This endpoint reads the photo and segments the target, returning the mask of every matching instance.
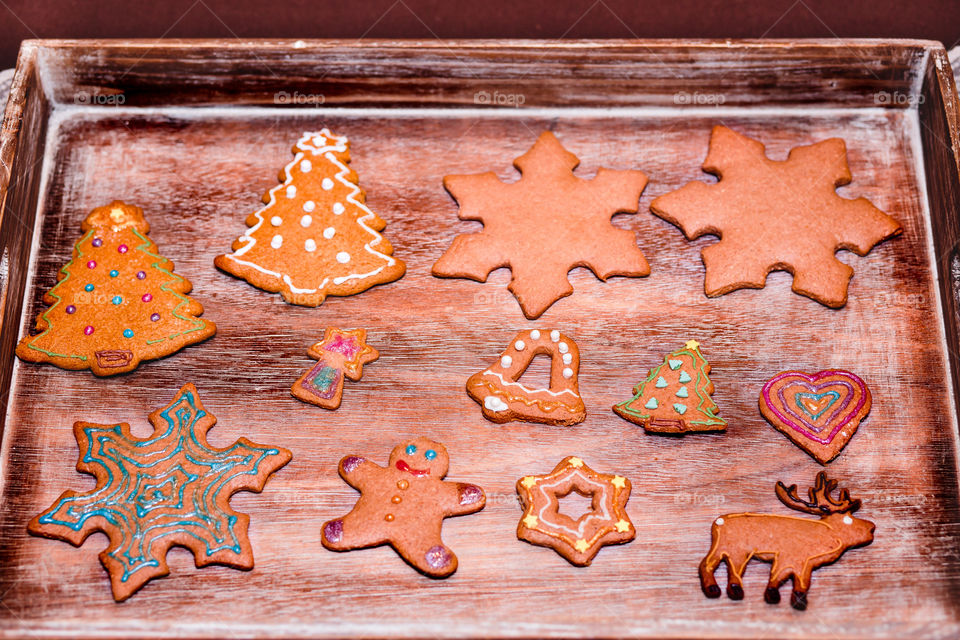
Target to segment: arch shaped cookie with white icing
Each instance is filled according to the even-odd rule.
[[[505,423],[515,420],[556,425],[571,425],[584,421],[586,410],[578,389],[579,349],[574,341],[556,330],[544,331],[534,329],[519,332],[494,364],[469,378],[466,386],[468,394],[481,405],[483,415],[492,422]],[[534,357],[539,354],[548,355],[551,360],[550,388],[533,388],[522,384],[520,379]]]

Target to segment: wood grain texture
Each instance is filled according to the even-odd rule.
[[[852,58],[849,46],[743,44],[730,99],[722,108],[656,110],[667,89],[653,88],[648,103],[635,84],[603,79],[658,74],[644,47],[700,62],[726,50],[714,45],[648,43],[596,45],[608,62],[586,68],[605,92],[620,87],[605,105],[581,73],[574,46],[469,44],[347,46],[361,81],[336,88],[346,104],[385,108],[303,109],[254,108],[274,79],[256,59],[285,60],[277,76],[314,77],[318,42],[299,66],[289,44],[162,46],[129,73],[144,106],[76,106],[69,93],[146,46],[53,43],[39,52],[53,105],[35,247],[17,255],[33,277],[10,282],[6,313],[24,299],[14,325],[35,315],[91,208],[117,198],[143,206],[154,240],[187,278],[219,333],[211,340],[112,380],[13,361],[6,350],[2,366],[14,374],[0,457],[0,635],[91,636],[409,636],[954,637],[960,634],[960,505],[957,482],[956,315],[944,319],[939,300],[956,233],[957,164],[949,142],[957,139],[957,100],[936,64],[943,52],[931,43],[865,43]],[[249,515],[256,568],[248,574],[220,567],[196,570],[187,551],[173,550],[170,573],[117,606],[97,557],[107,538],[95,534],[80,548],[28,536],[25,524],[67,488],[90,489],[94,480],[77,474],[73,421],[130,422],[135,436],[147,433],[146,414],[167,403],[184,382],[193,382],[218,422],[209,435],[217,447],[242,436],[291,449],[294,459],[257,494],[237,494],[231,504]],[[678,229],[648,213],[650,200],[704,175],[700,170],[713,124],[723,124],[766,143],[770,157],[782,159],[792,147],[834,136],[845,138],[853,181],[840,194],[865,197],[903,223],[904,233],[862,257],[840,254],[855,270],[846,308],[833,311],[791,292],[788,274],[772,273],[765,288],[706,299],[699,251],[715,238],[686,242]],[[581,159],[579,175],[592,176],[599,166],[642,170],[651,178],[636,215],[616,216],[613,224],[635,231],[653,270],[648,278],[599,280],[581,268],[570,272],[575,291],[531,323],[506,289],[510,273],[497,270],[486,283],[432,278],[430,268],[456,235],[481,226],[456,220],[457,206],[441,186],[443,175],[491,171],[514,180],[511,164],[547,128]],[[744,602],[705,599],[696,576],[715,515],[745,511],[788,513],[773,494],[776,480],[808,487],[821,467],[764,421],[756,405],[762,383],[782,369],[815,370],[839,366],[861,375],[873,391],[873,411],[829,471],[864,502],[860,515],[877,523],[876,541],[815,573],[806,613],[762,602],[768,567],[757,562],[746,572]],[[350,136],[353,169],[408,271],[402,280],[312,309],[295,307],[216,270],[211,261],[239,235],[303,130],[324,127]],[[449,480],[477,483],[487,492],[487,507],[477,515],[447,520],[443,537],[461,560],[456,575],[438,582],[415,572],[387,548],[333,554],[320,546],[320,524],[350,509],[357,494],[336,475],[337,461],[352,452],[383,461],[398,441],[421,434],[443,443],[451,453]],[[635,542],[602,550],[589,568],[574,568],[552,551],[517,541],[516,478],[549,472],[565,455],[578,455],[597,471],[621,473],[634,484],[627,512],[638,530]],[[580,389],[589,413],[574,427],[488,423],[463,388],[467,378],[494,360],[518,329],[557,328],[577,341],[581,354]],[[675,439],[648,435],[609,410],[667,353],[693,337],[701,342],[728,432]],[[305,350],[330,326],[363,327],[382,356],[345,390],[341,409],[331,412],[297,402],[288,387],[312,362]],[[458,104],[502,69],[531,70],[521,89],[538,98],[537,109],[424,109],[448,94],[425,76],[441,50],[460,54],[458,64],[433,71],[459,77]],[[210,69],[189,62],[207,56],[246,60],[247,72],[222,92],[210,86]],[[867,96],[894,86],[927,98],[919,109],[871,103]],[[715,87],[722,78],[707,65],[689,65],[683,77]],[[781,55],[807,80],[766,70]],[[182,105],[235,103],[249,106],[200,109]],[[751,89],[750,75],[775,74]],[[127,95],[120,74],[107,83]]]

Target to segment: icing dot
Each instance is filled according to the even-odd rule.
[[[312,239],[307,239],[305,242],[304,249],[308,252],[314,252],[317,247],[316,242]]]
[[[555,343],[559,341],[560,335],[558,330],[552,330],[550,334],[550,338],[552,342],[556,342]]]
[[[558,345],[558,351],[562,354],[568,353],[569,349],[569,348],[568,344],[564,342],[560,342]]]
[[[350,258],[349,253],[341,251],[342,252],[337,253],[336,258],[337,261],[342,264],[349,262]]]
[[[89,262],[88,260],[87,267],[90,269],[94,269],[97,265],[97,264],[94,260],[90,260]]]
[[[412,455],[417,451],[417,447],[415,445],[411,444],[405,448],[406,455]]]
[[[127,338],[131,338],[134,336],[134,332],[130,329],[125,329],[123,332],[123,336]]]
[[[851,516],[847,515],[846,514],[843,518],[843,520],[844,524],[848,524],[846,525],[852,524],[853,520]]]
[[[339,202],[336,202],[333,206],[333,213],[336,215],[340,215],[345,212],[345,208],[343,204]]]
[[[111,300],[112,304],[116,305],[120,305],[123,301],[122,297],[118,295],[114,296]]]
[[[308,214],[304,214],[300,220],[300,225],[305,228],[307,228],[311,225],[312,221],[312,217]]]
[[[154,313],[150,316],[150,320],[154,322],[158,321],[160,320],[160,316],[158,313]]]
[[[271,247],[275,249],[279,249],[282,245],[283,239],[281,235],[277,234],[278,235],[274,235],[271,241]]]
[[[296,192],[297,192],[296,186],[292,185],[288,185],[286,189],[286,197],[289,198],[293,198],[296,196]]]
[[[720,517],[716,519],[715,522],[718,526],[722,526],[724,523],[724,519],[721,517]]]
[[[507,355],[503,355],[500,361],[501,366],[505,368],[509,368],[512,364],[512,360],[511,356]]]
[[[87,325],[84,329],[84,334],[89,336],[93,334],[94,332],[94,327],[91,325]]]
[[[332,239],[334,236],[336,231],[334,227],[326,227],[328,228],[324,229],[323,234],[324,238],[328,239]]]
[[[568,353],[564,353],[562,356],[562,360],[564,364],[568,364],[569,365],[572,361],[572,354]]]
[[[77,308],[73,305],[68,305],[65,310],[66,314],[71,314],[75,313],[76,309]]]
[[[279,216],[273,216],[270,221],[272,226],[276,227],[281,225],[282,223],[282,218]]]
[[[118,246],[118,253],[123,254],[125,254],[128,250],[128,249],[127,245],[123,244],[122,244]]]
[[[516,342],[514,346],[517,351],[523,351],[526,345],[525,345],[524,341],[520,340],[516,341]]]
[[[429,460],[431,460],[435,459],[437,454],[434,450],[430,449],[428,449],[424,454],[425,458]]]
[[[92,283],[88,284],[86,284],[83,289],[87,292],[91,292],[94,291],[95,287]]]
[[[567,367],[563,369],[562,374],[564,378],[570,378],[573,376],[573,372],[571,368]]]
[[[136,275],[137,279],[142,280],[146,278],[146,273],[143,271],[138,271]]]
[[[310,172],[312,168],[312,165],[309,160],[302,160],[300,164],[300,170],[305,173]]]
[[[309,200],[303,204],[303,210],[309,213],[314,211],[314,210],[316,206],[314,202],[315,201]]]
[[[393,514],[387,513],[384,518],[386,522],[392,522],[395,518]]]
[[[144,293],[141,299],[144,302],[150,302],[152,299],[152,294],[148,293]]]
[[[96,248],[98,248],[102,246],[103,242],[101,238],[94,238],[92,242],[92,246]]]
[[[398,504],[402,502],[402,497],[398,495],[394,495],[391,499],[391,500],[394,504]]]
[[[114,269],[109,272],[110,277],[114,278],[118,276],[119,275],[119,271]]]
[[[332,189],[334,185],[333,181],[329,178],[324,178],[321,184],[321,186],[323,189],[328,191]]]
[[[534,329],[534,330],[530,332],[530,337],[535,340],[539,339],[540,337],[540,331],[536,329]]]

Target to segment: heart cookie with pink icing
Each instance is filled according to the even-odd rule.
[[[778,430],[822,464],[826,464],[835,458],[846,446],[871,408],[871,394],[864,381],[853,373],[841,370],[826,370],[811,374],[799,371],[781,372],[765,384],[759,397],[759,407],[765,418]]]

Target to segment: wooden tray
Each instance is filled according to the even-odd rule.
[[[0,633],[11,636],[430,636],[955,637],[960,633],[960,508],[957,465],[958,300],[958,102],[945,51],[939,43],[915,41],[687,42],[642,41],[562,42],[29,41],[22,51],[0,142],[2,169],[0,380],[5,405],[0,470]],[[295,457],[259,494],[238,494],[231,504],[251,516],[255,570],[195,569],[189,552],[172,550],[170,578],[153,581],[124,604],[115,604],[97,556],[107,538],[94,534],[81,548],[29,536],[24,525],[66,488],[92,488],[92,478],[77,473],[73,421],[128,422],[143,436],[148,412],[166,404],[184,382],[193,382],[218,421],[210,440],[220,447],[240,436],[289,448]],[[710,127],[719,122],[764,141],[772,157],[783,158],[791,147],[838,135],[846,140],[854,182],[840,193],[866,197],[901,221],[905,232],[862,258],[841,254],[856,270],[846,308],[836,312],[790,292],[787,273],[771,274],[766,288],[706,299],[699,251],[716,239],[687,242],[675,227],[649,214],[649,202],[702,174]],[[638,215],[617,217],[614,224],[634,231],[653,268],[650,278],[600,281],[582,268],[570,273],[576,291],[534,322],[524,320],[501,269],[486,284],[431,278],[430,267],[456,234],[480,228],[456,219],[457,206],[441,186],[443,174],[491,171],[513,180],[511,162],[548,128],[582,159],[581,176],[603,167],[643,169],[651,178]],[[829,471],[863,501],[862,515],[877,522],[876,542],[815,573],[806,613],[762,602],[769,566],[757,562],[746,571],[745,601],[709,600],[700,592],[696,566],[709,547],[711,520],[719,514],[749,510],[788,514],[773,494],[775,480],[809,485],[821,467],[763,421],[756,402],[763,381],[783,368],[813,369],[847,367],[869,381],[875,399],[871,416]],[[194,294],[220,329],[214,339],[115,379],[21,363],[11,353],[71,251],[85,213],[115,198],[143,205],[160,248],[194,284]],[[214,269],[212,259],[228,247],[284,164],[299,133],[323,126],[351,136],[354,168],[409,273],[400,281],[311,309],[294,307]],[[452,455],[450,479],[475,481],[486,489],[489,503],[481,514],[446,521],[445,538],[461,559],[452,578],[437,582],[415,573],[387,547],[336,555],[320,547],[320,523],[350,509],[356,495],[335,473],[340,456],[358,452],[383,461],[395,442],[418,433],[443,441]],[[568,453],[634,481],[628,512],[639,530],[636,542],[603,550],[589,568],[574,568],[552,551],[519,542],[514,482],[523,474],[547,472]],[[493,361],[517,329],[557,327],[577,339],[583,358],[579,383],[589,412],[585,423],[570,428],[488,423],[464,390],[465,378]],[[699,339],[714,368],[715,399],[731,425],[725,434],[676,439],[648,436],[610,411],[663,355],[692,338]],[[341,410],[329,412],[294,401],[288,387],[309,364],[306,347],[333,325],[365,327],[382,355],[346,393]]]

